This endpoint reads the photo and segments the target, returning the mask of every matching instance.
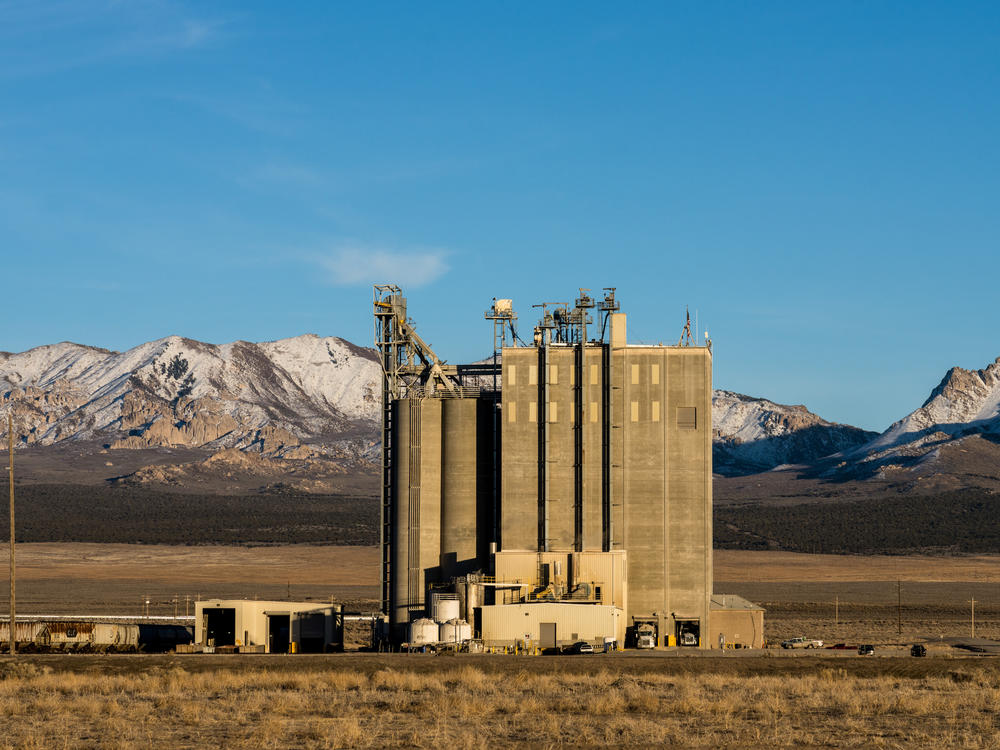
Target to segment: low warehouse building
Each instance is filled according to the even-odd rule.
[[[481,607],[482,621],[483,645],[488,648],[526,647],[559,648],[568,646],[579,641],[585,641],[599,648],[616,641],[623,613],[618,607],[587,603],[553,602],[535,602],[533,603],[489,605]]]
[[[715,639],[710,647],[729,648],[762,648],[764,644],[763,622],[765,609],[737,595],[721,594],[713,594],[711,601],[709,636]]]
[[[343,649],[343,613],[340,605],[317,606],[316,602],[263,601],[256,600],[208,600],[195,603],[195,644],[203,649],[233,648],[242,652],[271,653],[322,652]]]

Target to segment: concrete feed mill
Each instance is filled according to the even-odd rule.
[[[717,646],[723,633],[711,629],[712,595],[711,348],[692,344],[690,333],[674,346],[628,345],[625,318],[611,288],[599,302],[582,291],[573,304],[541,304],[542,317],[527,343],[517,335],[511,300],[496,300],[485,317],[493,323],[494,356],[483,364],[449,365],[437,357],[416,332],[398,286],[375,286],[375,340],[383,367],[382,605],[389,618],[391,639],[396,642],[431,642],[427,617],[443,598],[458,600],[458,622],[467,622],[486,648],[559,647],[582,641],[619,647],[652,630],[655,645]]]

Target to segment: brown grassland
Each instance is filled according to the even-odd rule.
[[[0,656],[0,748],[241,747],[599,747],[917,747],[1000,748],[1000,658],[955,650],[942,641],[932,644],[925,659],[907,657],[906,645],[918,639],[969,635],[970,598],[976,598],[977,635],[1000,639],[1000,557],[873,557],[720,551],[715,554],[716,591],[743,595],[766,606],[765,632],[770,640],[803,634],[833,642],[876,643],[876,658],[860,658],[851,651],[728,653],[658,653],[555,657],[382,655],[220,656],[38,655]],[[137,614],[143,596],[153,599],[153,614],[172,614],[178,596],[335,599],[364,611],[376,604],[378,551],[369,547],[179,547],[144,545],[27,544],[19,546],[19,613]]]
[[[197,747],[270,748],[437,747],[480,748],[516,745],[531,747],[908,747],[993,748],[1000,746],[1000,671],[993,659],[920,660],[921,672],[901,676],[890,669],[851,669],[854,664],[874,665],[874,660],[782,659],[631,659],[623,657],[511,657],[484,663],[483,657],[346,656],[319,658],[284,657],[198,664],[205,657],[102,657],[107,665],[67,669],[66,659],[39,658],[0,663],[0,748],[193,748]]]

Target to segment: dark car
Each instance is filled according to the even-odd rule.
[[[912,657],[925,657],[927,653],[926,647],[921,644],[916,644],[911,647],[910,653]]]
[[[568,653],[573,654],[594,654],[594,648],[591,643],[583,641],[579,641],[572,644],[567,650]]]
[[[874,646],[870,644],[866,644],[858,646],[858,654],[864,656],[874,656],[875,652]]]

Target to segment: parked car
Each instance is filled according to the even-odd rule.
[[[914,644],[911,648],[910,652],[911,656],[916,657],[925,657],[927,653],[926,647],[921,644]]]
[[[787,649],[803,649],[822,648],[824,644],[822,640],[810,639],[803,637],[796,637],[782,642],[780,647]]]
[[[680,639],[680,646],[698,646],[698,640],[697,636],[693,633],[686,631],[681,634]]]
[[[858,654],[864,656],[874,656],[875,652],[874,646],[870,644],[863,644],[858,647]]]
[[[579,641],[572,644],[567,650],[568,653],[575,654],[593,654],[594,650],[593,645],[588,642],[583,641]]]

